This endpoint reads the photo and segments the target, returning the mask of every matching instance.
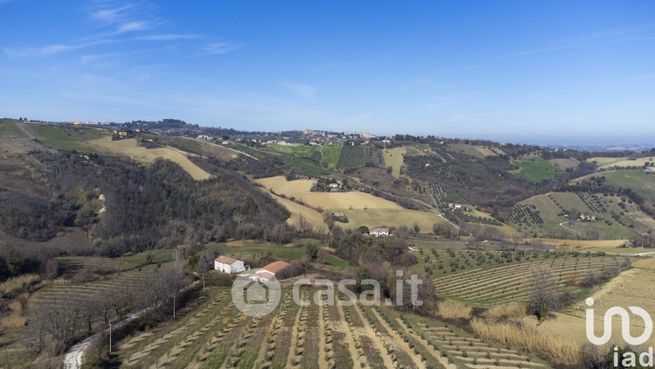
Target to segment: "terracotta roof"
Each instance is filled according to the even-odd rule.
[[[263,269],[270,272],[274,274],[276,274],[283,270],[289,266],[289,263],[288,263],[284,261],[275,261],[263,267]]]
[[[217,262],[225,264],[230,265],[236,262],[238,260],[233,258],[225,256],[220,256],[214,260],[217,261]]]

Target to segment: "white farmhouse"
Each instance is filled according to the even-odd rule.
[[[375,227],[370,230],[369,233],[372,236],[378,237],[381,236],[389,236],[390,232],[389,233],[389,228],[385,227]]]
[[[246,270],[244,262],[230,257],[224,256],[220,256],[214,260],[214,269],[220,271],[224,273],[237,273],[242,272]]]

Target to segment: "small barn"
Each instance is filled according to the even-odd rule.
[[[253,274],[251,278],[257,280],[263,281],[267,281],[278,277],[280,272],[288,268],[290,264],[284,261],[275,261],[259,269]]]
[[[246,270],[244,262],[240,260],[225,256],[220,256],[214,260],[214,269],[220,271],[224,273],[237,273],[242,272]]]

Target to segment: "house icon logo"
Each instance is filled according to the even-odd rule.
[[[237,276],[234,282],[231,290],[232,300],[237,309],[246,315],[253,317],[262,317],[274,311],[280,302],[281,298],[281,288],[278,281],[274,278],[265,280],[254,278],[250,278],[246,276]]]

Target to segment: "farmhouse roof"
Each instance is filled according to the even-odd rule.
[[[387,227],[376,227],[372,229],[371,228],[370,232],[388,232],[389,230],[389,228]]]
[[[270,272],[274,274],[276,274],[283,270],[289,266],[289,263],[288,263],[284,261],[275,261],[263,267],[263,269]]]
[[[230,265],[236,262],[238,260],[227,256],[220,256],[216,258],[215,261],[225,264]]]

